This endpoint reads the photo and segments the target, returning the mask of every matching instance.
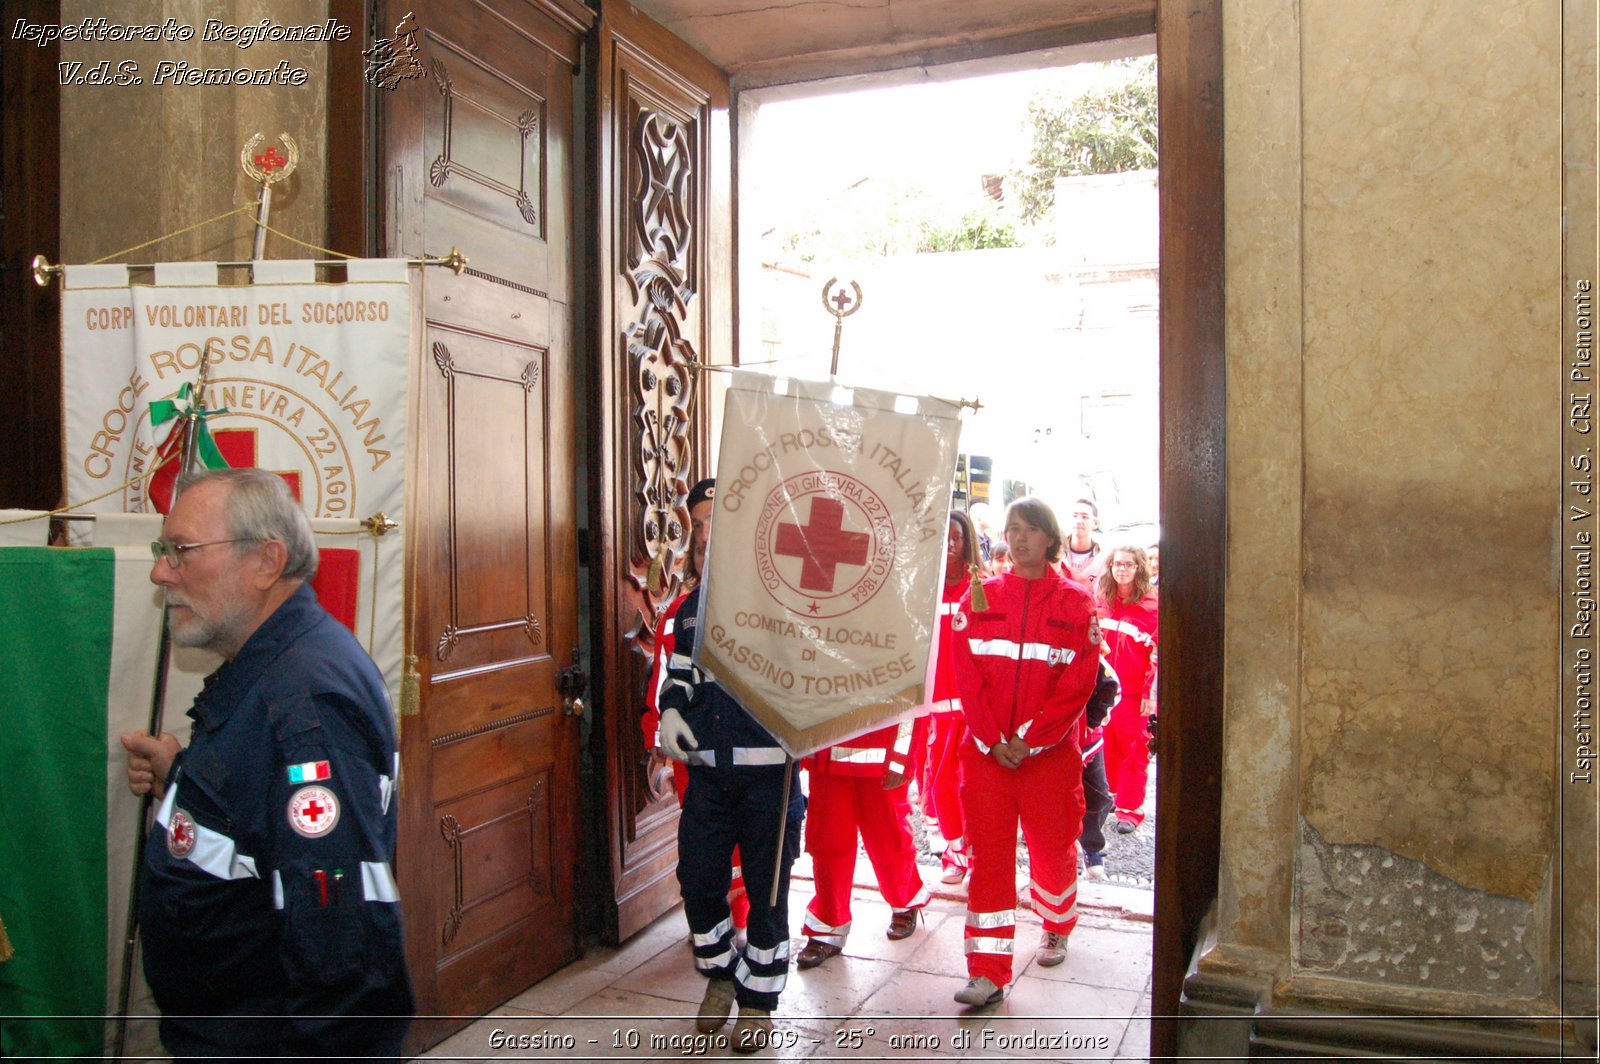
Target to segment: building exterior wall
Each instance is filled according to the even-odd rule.
[[[1593,1010],[1596,784],[1571,781],[1561,657],[1564,556],[1572,534],[1562,520],[1566,291],[1593,262],[1592,209],[1562,187],[1593,186],[1593,138],[1563,137],[1563,98],[1594,79],[1593,14],[1559,0],[1375,5],[1359,0],[1228,0],[1225,4],[1229,524],[1222,870],[1214,938],[1200,973],[1256,976],[1280,997],[1399,1001],[1461,1013],[1536,1013],[1558,1007],[1562,971]],[[1571,219],[1590,218],[1588,267],[1563,261],[1563,202]]]

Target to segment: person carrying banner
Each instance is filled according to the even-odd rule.
[[[668,755],[689,765],[689,778],[679,825],[678,877],[692,939],[695,967],[709,980],[697,1016],[697,1030],[708,1035],[726,1024],[736,1000],[740,1008],[731,1048],[751,1053],[770,1045],[771,1017],[786,982],[789,963],[788,893],[790,868],[799,851],[806,801],[786,752],[719,684],[705,676],[693,663],[703,582],[674,605],[667,615],[675,640],[661,697],[660,744]],[[746,943],[737,942],[729,908],[730,868],[736,847],[741,856],[749,906]],[[777,876],[776,901],[772,900],[773,875]]]
[[[924,740],[922,718],[892,725],[816,752],[804,762],[810,773],[809,806],[805,832],[805,848],[812,856],[816,893],[809,905],[802,931],[807,941],[796,959],[798,968],[810,969],[841,953],[852,924],[850,900],[856,862],[858,834],[871,862],[882,894],[892,911],[886,936],[893,941],[908,938],[914,933],[919,913],[931,896],[916,865],[916,849],[909,827],[908,773],[911,751]]]
[[[1019,822],[1029,850],[1032,905],[1042,918],[1045,931],[1035,959],[1044,967],[1063,962],[1067,939],[1076,924],[1076,844],[1084,813],[1079,728],[1085,705],[1095,687],[1101,638],[1089,590],[1055,569],[1062,552],[1062,532],[1051,509],[1030,496],[1010,504],[1003,532],[1013,560],[1013,571],[982,583],[986,609],[977,610],[970,590],[953,620],[957,682],[970,735],[960,748],[961,794],[972,857],[964,944],[970,981],[954,995],[958,1002],[979,1007],[999,1002],[1012,978],[1016,896],[1016,836]]]
[[[962,511],[952,510],[948,525],[947,548],[934,679],[931,684],[930,736],[925,788],[922,792],[925,816],[936,823],[945,843],[941,858],[941,883],[960,884],[968,872],[968,855],[959,790],[960,780],[958,754],[967,732],[955,675],[955,662],[951,622],[970,586],[973,567],[980,566],[977,539],[972,520]]]
[[[640,720],[646,749],[654,756],[667,756],[660,743],[660,692],[666,681],[666,665],[672,655],[675,642],[675,608],[679,597],[663,615],[657,626],[655,649],[647,694],[647,707]],[[691,591],[703,577],[710,524],[714,514],[715,480],[707,477],[695,484],[688,493],[686,507],[690,516],[690,550],[685,585]],[[732,861],[732,875],[729,897],[731,916],[736,934],[744,932],[748,920],[749,906],[738,850],[735,846]],[[681,808],[689,778],[688,768],[684,762],[672,758],[671,763],[675,792]],[[656,766],[656,762],[651,765],[652,775]]]
[[[225,659],[188,711],[195,724],[186,750],[173,735],[123,734],[131,791],[162,796],[140,869],[139,912],[146,979],[161,1010],[160,1039],[176,1057],[254,1056],[398,1058],[413,1006],[392,864],[398,828],[393,786],[399,766],[392,712],[380,672],[350,633],[319,606],[309,583],[318,565],[309,522],[279,476],[256,468],[187,474],[157,542],[151,578],[165,593],[173,642],[215,650]]]

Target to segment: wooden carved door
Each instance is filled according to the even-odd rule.
[[[437,1017],[480,1015],[578,955],[574,868],[579,827],[579,718],[564,710],[559,671],[573,664],[577,646],[576,391],[573,241],[574,89],[583,38],[593,15],[576,0],[448,2],[386,4],[378,25],[416,43],[414,75],[376,93],[384,126],[382,182],[388,249],[410,255],[459,247],[470,261],[463,274],[431,268],[424,277],[420,362],[414,371],[416,441],[410,528],[412,588],[409,637],[419,695],[416,715],[402,717],[400,882],[420,1018],[413,1027],[412,1047],[431,1044],[465,1021]]]
[[[658,616],[680,591],[689,522],[684,502],[688,487],[708,470],[706,398],[712,391],[694,365],[731,360],[732,284],[728,81],[726,75],[626,3],[602,6],[596,68],[599,378],[597,529],[600,600],[596,645],[603,711],[596,723],[593,752],[605,771],[613,901],[606,931],[615,942],[627,937],[679,900],[675,873],[678,808],[668,773],[648,764],[639,725]]]

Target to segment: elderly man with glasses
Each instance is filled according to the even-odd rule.
[[[195,724],[187,750],[171,735],[123,734],[131,790],[161,797],[140,870],[139,911],[146,978],[162,1011],[161,1038],[176,1058],[253,1056],[398,1058],[413,1001],[404,955],[398,896],[392,870],[397,828],[394,786],[399,762],[392,714],[380,672],[350,633],[319,606],[309,584],[318,562],[309,522],[280,477],[263,470],[210,471],[184,479],[154,551],[151,579],[165,592],[170,634],[177,645],[210,648],[225,659],[188,711]]]

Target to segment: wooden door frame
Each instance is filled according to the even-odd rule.
[[[1175,1056],[1183,980],[1204,918],[1217,897],[1219,875],[1224,671],[1225,578],[1227,562],[1222,0],[1160,0],[1156,11],[1159,103],[1161,528],[1164,580],[1160,614],[1162,649],[1156,821],[1156,866],[1151,1057]]]

